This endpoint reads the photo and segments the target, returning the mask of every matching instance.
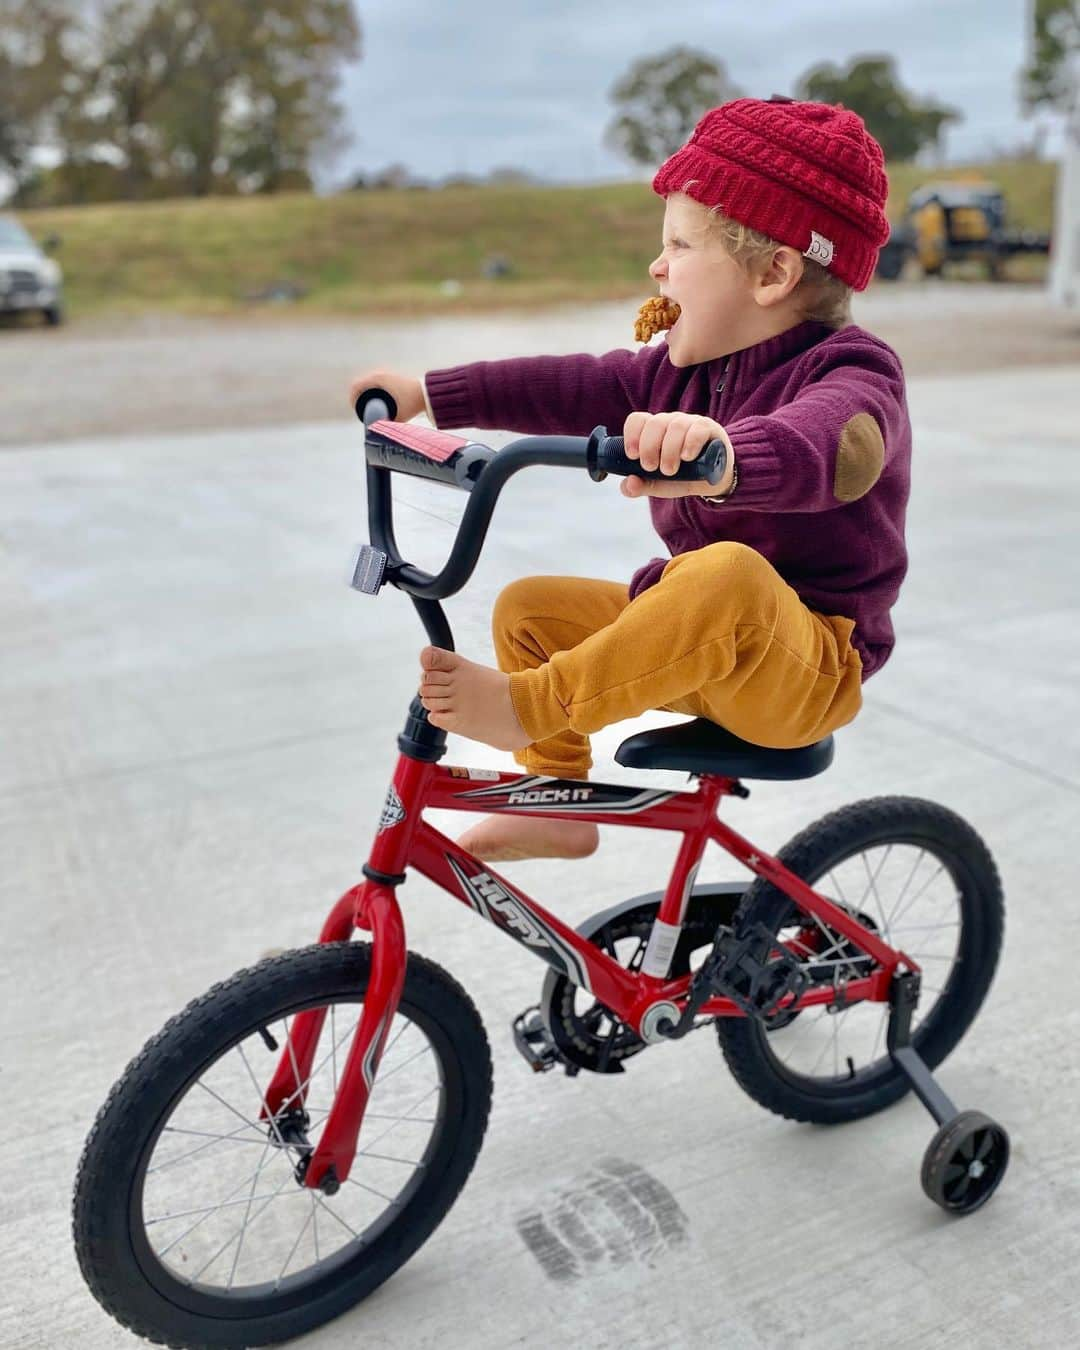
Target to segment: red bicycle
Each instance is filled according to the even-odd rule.
[[[822,772],[833,760],[832,738],[794,751],[758,748],[701,719],[629,737],[615,755],[624,767],[685,771],[696,787],[677,791],[440,766],[446,740],[415,699],[398,742],[400,753],[362,881],[334,904],[315,945],[267,959],[210,989],[151,1038],[112,1090],[87,1141],[75,1183],[74,1240],[84,1277],[103,1307],[136,1333],[177,1346],[236,1347],[276,1342],[308,1331],[362,1300],[406,1262],[445,1216],[476,1162],[493,1092],[489,1043],[473,1002],[446,970],[408,950],[397,893],[411,867],[541,958],[548,967],[538,1003],[513,1021],[514,1042],[534,1071],[621,1073],[637,1054],[711,1024],[737,1083],[763,1106],[795,1121],[846,1122],[878,1112],[913,1088],[939,1125],[921,1164],[925,1194],[953,1215],[983,1206],[1002,1179],[1010,1151],[1005,1129],[978,1111],[958,1111],[930,1074],[963,1037],[988,991],[1002,946],[1003,902],[996,866],[977,832],[946,807],[906,796],[865,800],[825,816],[771,857],[718,818],[722,799],[749,795],[742,779],[799,780]],[[499,451],[391,420],[396,410],[386,391],[368,390],[357,403],[364,419],[371,542],[361,550],[352,584],[372,595],[386,582],[411,595],[432,644],[453,648],[441,601],[472,576],[500,490],[512,474],[535,463],[588,469],[592,477],[643,471],[601,427],[588,437],[525,437]],[[677,833],[683,837],[666,890],[617,902],[574,929],[425,821],[426,808],[549,815]],[[402,559],[393,534],[391,470],[416,474],[466,488],[470,496],[445,568],[434,577]],[[707,842],[717,843],[754,875],[751,882],[695,884]],[[679,474],[720,478],[725,448],[718,441]]]

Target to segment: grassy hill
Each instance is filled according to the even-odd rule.
[[[160,312],[233,313],[268,307],[250,298],[284,282],[301,293],[288,307],[294,312],[367,314],[420,313],[635,297],[650,289],[645,266],[658,250],[662,210],[646,182],[555,188],[510,186],[345,193],[330,197],[291,195],[115,204],[25,212],[19,217],[36,238],[59,234],[69,308],[74,315]],[[1056,164],[1018,161],[976,166],[1005,190],[1013,225],[1050,229]],[[931,177],[955,177],[962,169],[934,172],[902,163],[891,168],[890,216],[899,217],[910,189]],[[483,262],[495,254],[509,259],[513,274],[496,280],[483,277]]]

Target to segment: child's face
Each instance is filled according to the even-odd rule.
[[[661,292],[682,307],[680,318],[667,334],[669,361],[678,368],[701,363],[729,354],[755,341],[754,326],[760,314],[751,276],[727,252],[718,238],[710,234],[708,210],[686,194],[674,193],[666,198],[662,252],[648,267]]]

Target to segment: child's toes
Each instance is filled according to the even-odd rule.
[[[420,686],[422,690],[426,689],[445,688],[451,684],[453,677],[449,672],[437,670],[424,670]]]
[[[452,670],[457,662],[456,654],[433,646],[428,646],[421,651],[420,656],[421,667],[426,672],[440,671],[444,672]]]

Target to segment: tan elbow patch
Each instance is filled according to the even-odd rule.
[[[866,494],[878,480],[883,469],[885,448],[883,438],[876,419],[866,412],[854,415],[843,426],[839,441],[835,467],[834,494],[837,500],[844,502],[854,501]]]

